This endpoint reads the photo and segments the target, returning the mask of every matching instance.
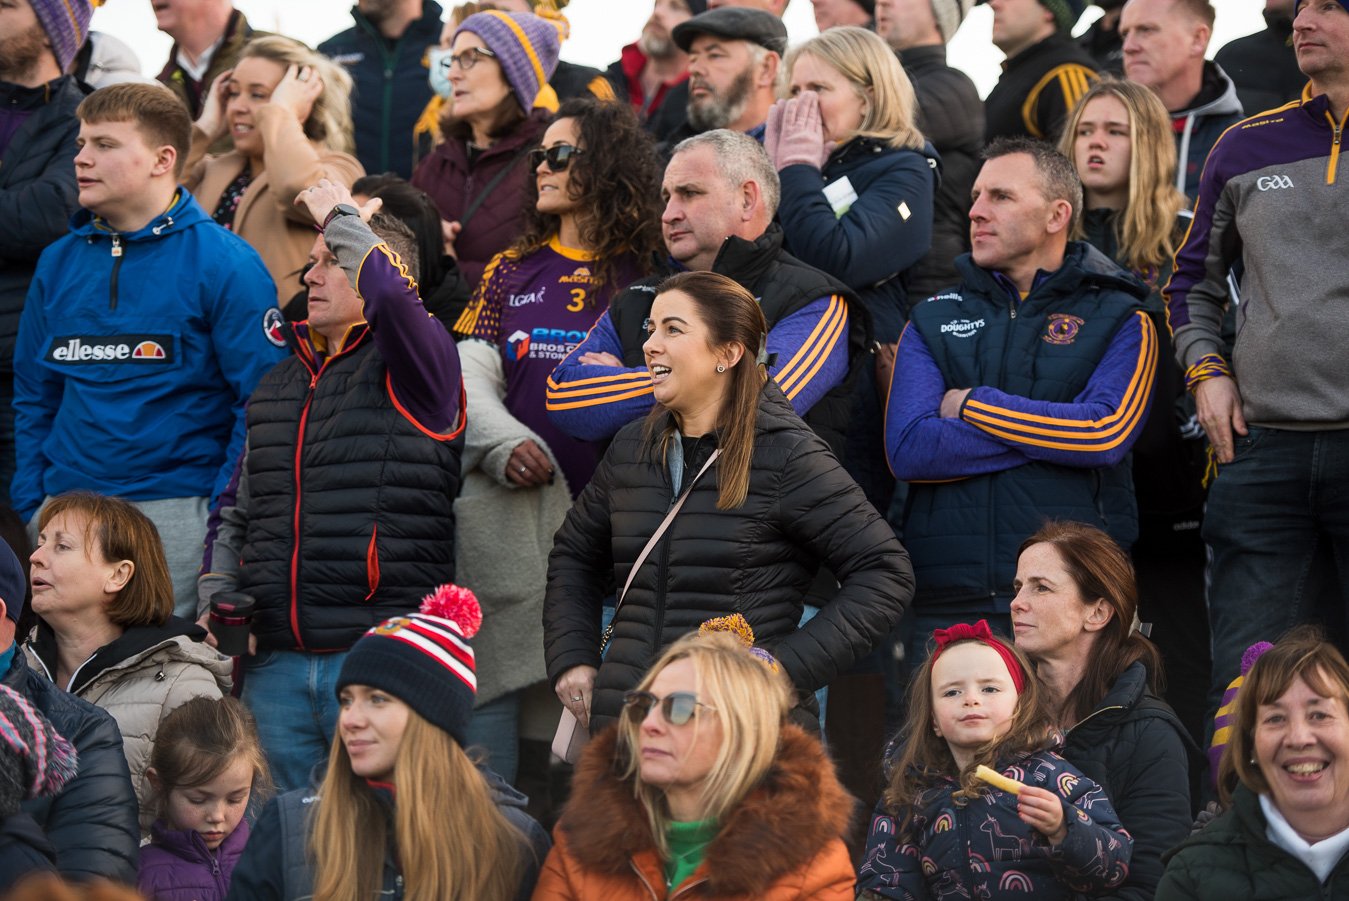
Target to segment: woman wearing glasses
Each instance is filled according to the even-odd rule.
[[[633,388],[651,392],[656,402],[649,416],[620,430],[556,536],[549,563],[543,622],[547,670],[560,701],[593,733],[620,714],[624,692],[633,688],[667,645],[709,618],[740,612],[778,660],[798,692],[802,724],[814,720],[813,693],[866,653],[896,624],[913,592],[909,559],[890,529],[820,438],[797,416],[783,391],[767,374],[764,315],[756,299],[735,281],[711,272],[684,272],[665,280],[656,290],[643,351],[651,380]],[[840,587],[816,617],[798,629],[804,597],[820,567],[827,567]],[[607,652],[601,657],[601,605],[616,583],[622,589]]]
[[[555,830],[555,840],[533,896],[534,901],[587,901],[711,896],[721,899],[853,899],[854,874],[842,839],[853,806],[818,741],[785,720],[790,705],[791,687],[775,661],[725,632],[694,633],[671,645],[632,692],[626,694],[620,723],[589,744],[576,769],[569,802]]]
[[[489,259],[510,246],[520,232],[529,176],[528,153],[537,143],[549,120],[549,110],[536,106],[536,101],[554,98],[546,83],[558,61],[559,37],[554,26],[533,14],[490,11],[469,15],[456,31],[449,54],[436,60],[445,67],[452,94],[440,127],[445,138],[415,169],[411,182],[434,198],[443,219],[447,252],[454,256],[470,285],[476,286]]]
[[[521,238],[488,264],[474,299],[457,323],[468,403],[474,412],[467,430],[463,460],[464,482],[456,508],[457,578],[476,592],[489,613],[481,641],[486,649],[471,740],[489,750],[494,768],[509,780],[515,777],[517,690],[545,678],[541,659],[529,667],[512,651],[530,636],[541,643],[541,615],[547,558],[554,534],[571,502],[591,478],[604,446],[572,437],[551,424],[544,402],[547,381],[558,361],[580,343],[615,291],[651,271],[660,241],[658,204],[660,171],[652,141],[627,105],[580,99],[565,102],[530,157],[531,182]]]

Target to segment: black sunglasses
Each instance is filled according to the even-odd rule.
[[[716,708],[698,701],[697,696],[689,692],[673,692],[662,699],[649,692],[643,691],[629,691],[624,694],[624,712],[635,724],[644,721],[652,708],[659,704],[663,717],[667,723],[676,726],[684,726],[694,717],[697,707],[715,711]]]
[[[536,148],[530,151],[529,161],[533,170],[546,161],[550,170],[554,172],[561,172],[567,169],[572,157],[584,153],[581,149],[569,144],[559,144],[546,148]]]

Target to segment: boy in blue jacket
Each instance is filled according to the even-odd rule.
[[[254,249],[215,222],[177,182],[190,144],[191,121],[176,99],[157,85],[119,84],[93,93],[76,108],[80,124],[75,168],[81,208],[72,219],[72,232],[43,251],[27,296],[15,352],[15,389],[17,468],[12,485],[13,506],[30,520],[47,497],[74,490],[92,491],[136,501],[161,531],[175,587],[177,613],[196,619],[195,577],[205,533],[208,504],[225,484],[243,443],[245,401],[262,375],[285,356],[273,283]]]

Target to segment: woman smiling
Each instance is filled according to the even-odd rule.
[[[1236,698],[1236,721],[1220,765],[1219,790],[1232,807],[1172,853],[1156,896],[1159,901],[1182,899],[1264,901],[1289,898],[1349,899],[1349,666],[1339,651],[1308,626],[1293,631],[1258,659],[1245,676]]]
[[[546,663],[560,701],[593,730],[621,713],[623,692],[633,688],[661,649],[708,618],[740,612],[796,685],[803,721],[813,721],[813,692],[863,655],[894,626],[913,590],[909,560],[890,530],[822,441],[797,417],[783,393],[766,375],[765,320],[756,299],[732,279],[706,271],[673,275],[656,289],[644,351],[657,403],[647,419],[621,429],[557,534],[550,560],[544,614]],[[804,596],[821,566],[827,566],[841,586],[819,615],[797,630]],[[623,584],[607,654],[601,655],[601,605],[613,585]]]

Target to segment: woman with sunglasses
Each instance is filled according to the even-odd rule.
[[[574,774],[570,799],[555,830],[555,840],[532,898],[536,901],[619,901],[680,896],[726,899],[853,899],[854,874],[842,837],[853,807],[818,741],[785,719],[790,705],[791,687],[772,656],[744,645],[754,637],[743,618],[734,615],[727,624],[741,637],[721,631],[692,632],[671,645],[625,699],[621,721],[587,746]]]
[[[912,593],[912,573],[907,555],[891,530],[820,438],[795,413],[782,387],[768,376],[764,313],[754,296],[734,280],[716,273],[690,270],[657,285],[643,349],[651,380],[634,389],[650,391],[656,403],[645,421],[632,422],[617,433],[594,475],[557,532],[549,562],[543,618],[547,672],[561,703],[594,734],[620,714],[623,698],[667,645],[708,619],[740,612],[775,656],[798,691],[795,718],[818,729],[813,693],[866,654],[896,625]],[[827,568],[839,588],[814,618],[798,628],[806,595],[821,568]],[[616,583],[621,589],[608,649],[601,653],[601,605]]]
[[[529,159],[534,176],[522,235],[511,249],[493,258],[471,303],[457,324],[468,402],[474,412],[463,457],[464,483],[456,508],[457,578],[474,589],[490,613],[482,641],[501,654],[486,653],[484,670],[472,738],[490,752],[494,767],[510,781],[515,773],[517,690],[546,677],[540,658],[534,666],[523,665],[511,651],[530,632],[541,642],[540,627],[547,559],[555,532],[575,496],[588,483],[604,449],[600,443],[575,439],[552,424],[545,408],[545,389],[556,363],[580,343],[615,291],[651,271],[660,241],[658,200],[660,172],[654,145],[628,105],[577,99],[565,102]]]
[[[471,286],[476,286],[489,259],[509,247],[520,233],[529,173],[527,154],[537,143],[549,120],[550,110],[538,105],[557,102],[547,82],[558,64],[559,32],[548,21],[528,13],[509,13],[494,10],[469,15],[457,28],[448,55],[439,58],[452,92],[440,125],[445,138],[415,168],[411,182],[434,199],[443,219],[446,251],[457,258],[460,268]]]

